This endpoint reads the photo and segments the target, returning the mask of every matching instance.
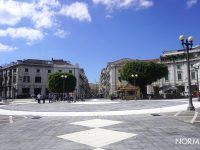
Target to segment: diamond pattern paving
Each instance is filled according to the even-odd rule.
[[[90,120],[78,122],[71,123],[71,124],[84,126],[97,128],[102,127],[113,125],[121,123],[124,123],[121,121],[115,121],[111,120],[99,119],[93,119],[91,120]]]
[[[105,149],[97,148],[95,149],[93,150],[103,150]]]
[[[68,140],[79,143],[91,146],[98,148],[123,140],[137,135],[135,134],[128,133],[122,132],[109,130],[105,129],[96,128],[94,129],[78,132],[73,133],[59,136],[58,137],[63,139]]]

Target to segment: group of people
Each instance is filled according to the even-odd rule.
[[[44,95],[41,95],[40,93],[36,96],[36,101],[37,99],[38,103],[41,103],[42,100],[44,104],[46,99]]]
[[[38,103],[41,103],[41,100],[44,104],[47,98],[50,104],[51,103],[59,101],[75,102],[78,101],[84,101],[84,99],[82,98],[73,97],[72,95],[68,94],[55,94],[49,93],[49,94],[48,96],[42,95],[39,93],[38,95],[37,93],[36,100]]]

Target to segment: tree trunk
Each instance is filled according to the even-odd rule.
[[[140,85],[141,94],[140,98],[142,99],[146,99],[147,97],[147,90],[146,85]]]

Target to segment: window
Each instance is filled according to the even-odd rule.
[[[35,83],[41,83],[41,77],[35,77]]]
[[[69,73],[72,73],[72,70],[69,70]]]
[[[22,88],[22,93],[28,95],[30,94],[30,89],[28,88]]]
[[[15,85],[16,81],[16,76],[13,76],[13,82]]]
[[[177,69],[181,69],[181,65],[177,65]]]
[[[182,80],[182,72],[177,72],[178,80]]]
[[[22,81],[23,78],[21,77],[23,76],[19,76],[19,81]]]
[[[25,72],[28,72],[29,71],[28,68],[25,68]]]
[[[37,69],[36,72],[39,73],[40,73],[40,69]]]
[[[30,76],[23,76],[23,82],[28,83],[30,82]]]
[[[41,88],[34,88],[34,95],[42,94],[41,93]]]
[[[191,77],[194,81],[195,77],[195,72],[191,72]]]
[[[51,70],[48,70],[48,73],[51,73]]]
[[[12,70],[14,71],[13,72],[15,73],[16,72],[16,68]]]

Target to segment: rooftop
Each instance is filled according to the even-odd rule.
[[[175,50],[163,51],[163,54],[160,56],[164,56],[173,55],[181,54],[185,53],[185,49],[177,49],[179,50]],[[196,52],[200,52],[200,46],[199,45],[194,47],[190,50],[190,53]]]
[[[129,61],[138,61],[151,62],[160,62],[160,60],[158,59],[152,59],[142,60],[134,59],[126,58],[122,58],[124,59],[120,59],[113,62],[108,63],[108,67],[110,65],[123,65],[127,63]]]
[[[17,60],[16,62],[12,62],[8,64],[2,65],[2,68],[6,68],[17,65],[25,64],[28,65],[26,64],[31,65],[54,65],[52,64],[61,65],[73,65],[69,62],[71,61],[66,61],[62,59],[53,59],[52,57],[52,60],[47,60],[33,59],[29,59]]]

